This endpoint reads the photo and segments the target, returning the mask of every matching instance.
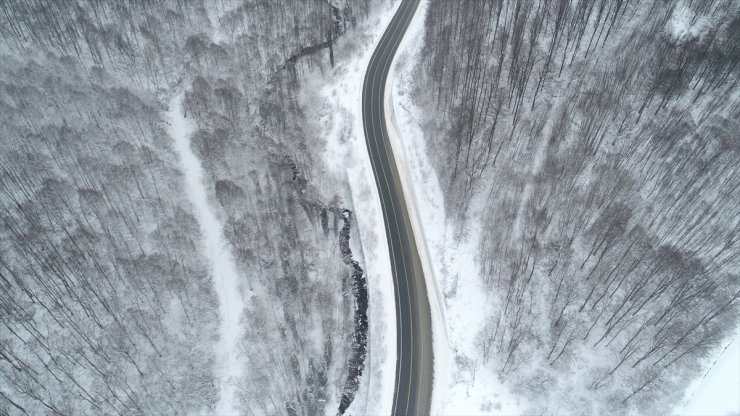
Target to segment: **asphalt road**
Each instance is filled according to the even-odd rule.
[[[387,77],[394,55],[418,6],[419,0],[403,0],[372,56],[365,77],[363,89],[363,120],[367,145],[381,201],[390,255],[396,300],[397,340],[397,360],[393,415],[426,415],[430,413],[430,403],[432,388],[432,345],[430,308],[420,259],[410,222],[408,210],[403,194],[398,171],[389,141],[387,126],[392,124],[386,118],[383,103]]]

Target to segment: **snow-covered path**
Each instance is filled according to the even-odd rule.
[[[221,395],[216,409],[217,416],[237,414],[235,403],[235,385],[244,370],[244,361],[239,355],[237,346],[240,336],[239,320],[244,306],[244,302],[239,289],[238,276],[235,264],[222,237],[222,226],[208,202],[201,164],[191,149],[189,139],[194,129],[192,122],[184,117],[182,110],[182,94],[178,94],[171,100],[167,117],[169,124],[168,132],[175,142],[175,149],[179,156],[186,183],[188,198],[193,205],[204,238],[203,242],[206,256],[210,262],[214,284],[219,300],[222,320],[220,328],[220,338],[216,348],[216,373],[219,378]]]

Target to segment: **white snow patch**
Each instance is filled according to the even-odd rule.
[[[428,2],[423,1],[400,48],[390,76],[393,89],[386,101],[386,113],[391,116],[394,126],[390,126],[391,142],[401,175],[407,202],[411,205],[413,227],[418,241],[424,243],[425,271],[432,312],[434,351],[434,379],[432,413],[448,415],[473,415],[477,414],[498,415],[520,414],[523,410],[493,372],[484,366],[475,346],[475,340],[483,322],[489,303],[481,284],[477,254],[480,240],[479,230],[472,226],[460,241],[455,240],[455,225],[446,221],[443,192],[435,171],[426,152],[426,143],[420,124],[419,110],[411,100],[410,91],[414,76],[413,72],[423,40],[423,21]],[[393,77],[397,65],[398,77]],[[476,209],[471,209],[473,217]]]
[[[697,18],[695,14],[688,5],[682,3],[676,6],[671,17],[666,26],[666,31],[670,38],[678,44],[681,44],[699,37],[703,34],[707,25],[704,18]]]
[[[186,191],[189,199],[193,206],[204,238],[203,242],[206,256],[210,261],[215,290],[219,298],[221,322],[219,342],[216,347],[216,372],[221,384],[220,388],[221,394],[216,410],[216,415],[227,415],[238,414],[235,405],[235,384],[244,372],[245,368],[243,359],[238,352],[237,344],[240,337],[239,320],[244,307],[244,302],[240,293],[239,280],[235,264],[227,247],[224,243],[222,232],[223,227],[209,204],[206,189],[204,184],[202,166],[190,147],[190,136],[194,130],[194,124],[184,116],[182,110],[182,93],[171,99],[169,110],[166,114],[169,126],[168,132],[175,142],[175,150],[179,156],[186,183]]]
[[[708,369],[701,378],[694,381],[686,390],[685,399],[682,406],[674,409],[674,415],[701,416],[740,415],[740,327],[738,327],[728,343],[723,344],[710,354],[706,361],[704,367]]]

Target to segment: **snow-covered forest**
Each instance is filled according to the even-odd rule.
[[[431,1],[427,9],[423,45],[413,72],[413,101],[419,106],[426,144],[443,191],[447,220],[456,226],[448,246],[453,247],[480,226],[477,254],[480,279],[490,305],[473,341],[475,354],[451,357],[467,383],[475,384],[476,371],[491,370],[516,394],[526,398],[531,414],[665,414],[680,401],[687,382],[701,375],[700,360],[736,330],[739,303],[740,157],[737,134],[740,129],[740,5],[736,0],[639,2],[635,1],[532,1]],[[464,280],[479,277],[451,270],[441,283],[448,305]]]
[[[357,247],[353,208],[345,178],[329,174],[322,159],[326,139],[314,120],[306,120],[306,109],[317,101],[317,86],[335,64],[354,58],[363,27],[387,2],[379,0],[284,1],[178,1],[19,0],[0,3],[0,305],[0,414],[149,415],[213,414],[228,382],[240,414],[316,415],[348,408],[358,387],[367,349],[367,290],[361,255],[351,251],[349,240]],[[238,370],[223,371],[219,346],[225,336],[235,338]],[[239,282],[236,297],[215,273],[222,261],[231,261]],[[223,229],[204,237],[202,214]],[[206,203],[198,205],[188,184],[205,189]],[[202,175],[188,176],[188,157],[202,164]],[[223,319],[238,323],[239,334],[223,333]],[[226,257],[213,254],[214,244],[227,250]]]
[[[193,414],[300,415],[385,413],[391,406],[396,372],[394,289],[379,200],[362,130],[362,81],[373,50],[398,0],[108,0],[8,0],[0,2],[0,415],[174,415]],[[737,351],[740,310],[740,0],[431,0],[423,2],[399,64],[400,78],[387,83],[389,142],[395,156],[404,194],[427,275],[434,327],[435,355],[433,403],[480,413],[522,412],[526,414],[668,414],[682,404],[691,381],[726,378],[727,370],[712,360],[719,351]],[[701,385],[690,395],[714,395]]]

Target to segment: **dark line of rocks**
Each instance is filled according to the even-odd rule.
[[[367,318],[368,299],[367,280],[364,272],[357,261],[353,259],[352,252],[349,244],[351,224],[351,210],[343,209],[342,214],[342,220],[344,224],[340,232],[340,250],[343,262],[350,268],[352,280],[352,292],[355,300],[354,329],[352,348],[352,354],[348,363],[348,371],[337,414],[342,416],[352,402],[359,387],[359,380],[364,369],[367,350],[368,316]]]

